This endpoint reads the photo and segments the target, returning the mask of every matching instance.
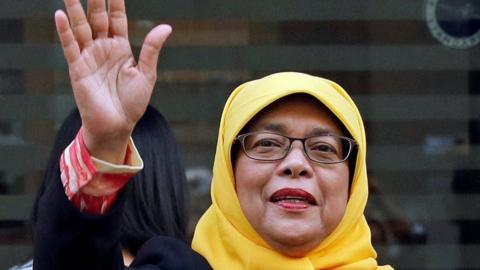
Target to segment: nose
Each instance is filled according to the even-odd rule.
[[[283,159],[278,168],[278,173],[282,176],[287,176],[293,178],[303,177],[308,178],[313,176],[313,170],[309,159],[306,155],[303,149],[303,144],[299,141],[294,141],[291,146],[290,150],[286,157]]]

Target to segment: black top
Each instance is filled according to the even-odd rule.
[[[193,250],[185,243],[172,237],[160,236],[152,238],[141,247],[130,267],[124,267],[120,244],[120,226],[122,210],[125,196],[124,192],[120,193],[115,203],[105,215],[94,215],[81,213],[67,198],[59,178],[46,187],[38,202],[37,209],[37,218],[34,225],[34,270],[47,270],[86,269],[90,270],[99,269],[105,270],[112,269],[149,269],[154,270],[163,269],[211,269],[206,260]]]

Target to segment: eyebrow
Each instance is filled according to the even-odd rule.
[[[286,133],[286,129],[284,125],[283,124],[273,123],[266,123],[265,125],[261,125],[258,129],[258,130],[265,131],[277,132],[282,134]],[[315,128],[309,132],[307,137],[314,136],[319,136],[329,134],[331,134],[340,135],[327,128],[323,128],[317,127]]]
[[[329,134],[339,135],[340,134],[335,134],[337,133],[327,128],[314,128],[310,133],[309,131],[309,136],[319,136]]]
[[[264,130],[269,131],[283,133],[281,132],[285,132],[285,128],[284,125],[276,123],[267,123],[267,124],[260,126],[260,130]]]

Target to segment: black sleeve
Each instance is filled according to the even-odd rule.
[[[105,215],[93,215],[81,213],[67,198],[59,178],[54,181],[50,181],[50,185],[46,186],[44,192],[38,200],[37,211],[37,219],[34,225],[34,270],[97,269],[124,269],[119,241],[121,212],[124,199],[124,192],[120,193],[114,205]]]
[[[147,241],[141,248],[131,265],[132,269],[145,270],[163,269],[176,270],[190,269],[195,270],[206,270],[211,268],[207,261],[201,256],[190,248],[191,247],[179,240],[171,237],[163,236],[157,236]]]
[[[121,253],[120,240],[120,226],[122,210],[126,194],[122,191],[111,209],[104,215],[93,215],[81,213],[67,198],[59,178],[46,187],[38,202],[37,209],[37,219],[34,225],[34,270],[81,270],[93,270],[97,269],[108,270],[125,270]],[[183,270],[193,269],[198,270],[211,269],[206,260],[191,249],[188,245],[181,241],[170,237],[159,236],[151,239],[142,246],[129,269],[146,270]]]

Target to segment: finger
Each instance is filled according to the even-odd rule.
[[[157,66],[159,54],[166,40],[172,31],[171,25],[159,25],[150,31],[147,35],[141,49],[140,53],[138,66],[140,71],[148,78],[152,80],[156,78]]]
[[[92,34],[93,38],[99,37],[102,38],[108,37],[108,13],[107,15],[105,0],[88,0],[87,11],[87,17],[90,24],[92,30]]]
[[[124,0],[109,0],[109,28],[111,36],[119,36],[123,37],[128,38],[128,25],[126,13]]]
[[[67,12],[70,19],[71,27],[77,41],[81,49],[91,44],[92,42],[92,32],[87,20],[82,6],[79,0],[64,0]]]
[[[56,29],[60,39],[64,55],[69,65],[75,62],[80,56],[80,49],[71,29],[70,26],[67,15],[61,10],[57,10],[55,13],[55,19]]]

